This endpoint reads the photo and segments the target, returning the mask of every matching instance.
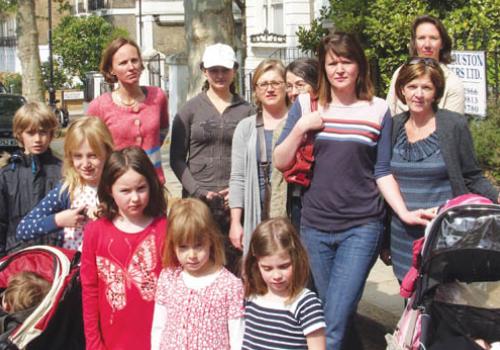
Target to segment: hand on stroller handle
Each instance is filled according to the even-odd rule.
[[[419,225],[426,226],[436,215],[438,207],[432,207],[434,208],[423,209],[419,209],[411,211],[406,211],[400,215],[400,219],[405,223],[409,225]]]

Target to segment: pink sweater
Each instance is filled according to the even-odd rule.
[[[160,88],[151,86],[144,87],[147,92],[145,101],[139,104],[139,108],[135,111],[132,107],[119,106],[113,102],[111,93],[107,93],[100,96],[91,102],[88,108],[87,115],[96,116],[103,120],[111,132],[116,148],[120,149],[125,147],[134,145],[139,146],[146,152],[154,165],[161,183],[165,182],[162,166],[160,149],[168,130],[168,114],[167,99],[164,93]]]
[[[166,217],[158,217],[147,228],[140,232],[133,234],[123,232],[116,228],[112,222],[105,218],[90,223],[85,227],[83,245],[81,268],[82,296],[84,325],[87,350],[103,350],[107,349],[122,350],[150,349],[150,339],[154,307],[154,299],[158,277],[161,270],[161,253],[167,225]]]

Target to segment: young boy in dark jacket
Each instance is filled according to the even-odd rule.
[[[11,155],[5,154],[0,161],[3,166],[0,171],[0,258],[16,250],[36,244],[57,244],[56,235],[50,235],[28,242],[17,241],[15,237],[16,228],[21,219],[58,183],[61,177],[61,161],[53,155],[49,147],[58,126],[57,120],[54,114],[46,105],[36,102],[29,102],[16,112],[13,122],[13,132],[20,145],[21,150],[16,151]]]

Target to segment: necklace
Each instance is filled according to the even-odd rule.
[[[127,102],[123,100],[123,99],[118,91],[116,91],[115,97],[118,103],[124,106],[125,106],[129,107],[134,106],[137,104],[137,100],[134,98],[128,101]]]

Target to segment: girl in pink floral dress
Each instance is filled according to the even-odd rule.
[[[173,349],[177,350],[198,349],[210,350],[241,349],[243,326],[243,289],[242,282],[223,267],[225,258],[223,245],[220,239],[221,235],[208,207],[199,199],[189,198],[180,200],[172,206],[169,216],[169,226],[163,258],[164,268],[160,275],[157,288],[151,340],[151,349]]]

